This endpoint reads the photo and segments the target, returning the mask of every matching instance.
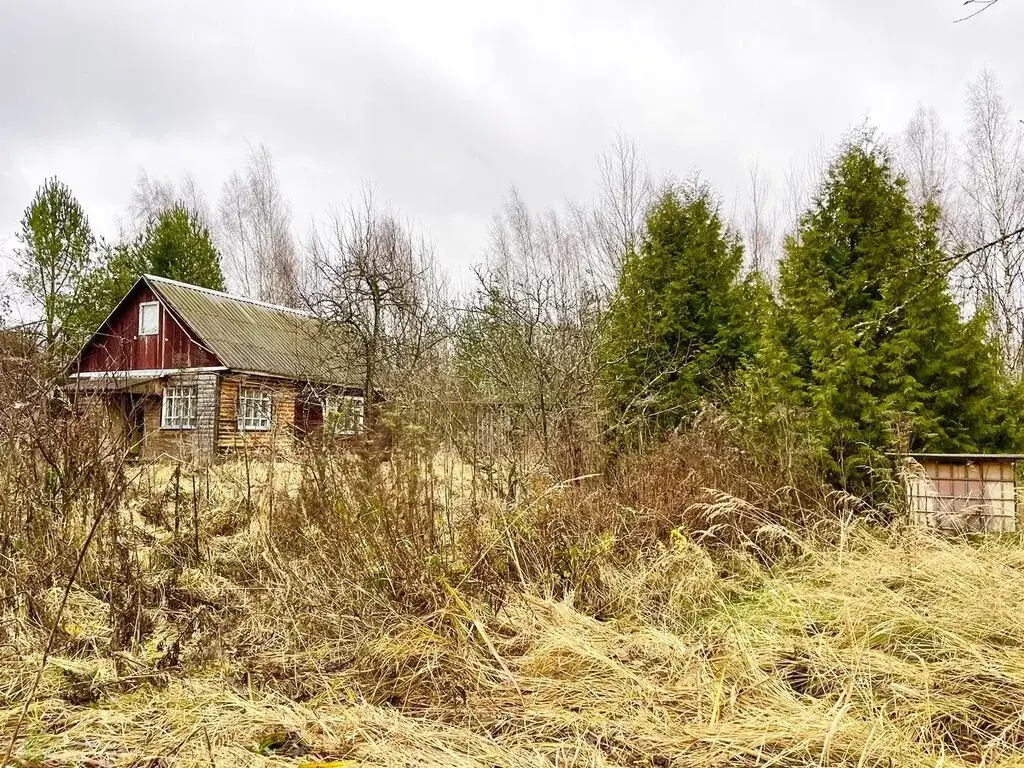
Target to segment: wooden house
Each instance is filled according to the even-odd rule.
[[[911,523],[943,529],[965,531],[1016,531],[1018,527],[1018,500],[1017,463],[1024,459],[1022,454],[954,454],[916,453],[906,457],[903,471]]]
[[[264,303],[151,275],[142,276],[84,346],[73,364],[69,388],[78,402],[102,406],[116,431],[142,458],[204,456],[240,450],[291,452],[303,438],[327,428],[334,434],[353,435],[363,430],[365,407],[358,366],[346,359],[338,340],[316,317],[298,310]]]

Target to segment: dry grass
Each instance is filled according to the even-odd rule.
[[[1024,748],[1024,552],[1016,540],[952,541],[909,530],[854,523],[792,529],[778,523],[778,512],[722,494],[686,500],[686,486],[614,493],[602,488],[541,487],[518,504],[458,505],[429,513],[455,522],[427,532],[414,510],[433,491],[366,473],[315,509],[302,471],[283,467],[249,480],[255,509],[241,507],[237,467],[221,467],[204,480],[200,553],[183,553],[171,520],[170,473],[163,468],[127,501],[117,538],[131,554],[112,582],[102,559],[119,550],[100,547],[88,561],[61,620],[59,639],[15,750],[18,765],[212,766],[265,765],[607,766],[1018,765]],[[46,625],[61,595],[56,584],[45,592],[35,619],[22,608],[0,614],[0,740],[9,739],[40,660]],[[112,596],[137,607],[127,634],[124,620],[112,621]],[[388,547],[368,541],[382,532],[382,510],[393,510]],[[429,551],[402,537],[409,532],[436,537]],[[715,537],[699,537],[694,522],[714,526]],[[630,524],[660,532],[628,537]],[[112,644],[115,630],[129,640]]]

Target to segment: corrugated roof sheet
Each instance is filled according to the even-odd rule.
[[[197,337],[196,341],[214,353],[224,366],[237,371],[255,372],[311,381],[358,385],[357,366],[344,358],[337,334],[331,334],[327,325],[309,313],[256,301],[151,275],[145,275],[144,279],[152,289]]]

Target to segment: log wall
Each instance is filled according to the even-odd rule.
[[[285,380],[251,375],[230,374],[222,377],[219,390],[219,408],[216,446],[219,452],[236,452],[249,450],[266,453],[271,451],[283,454],[292,454],[295,448],[296,407],[302,384]],[[252,388],[270,393],[272,401],[271,430],[240,430],[238,424],[239,395],[242,388]]]

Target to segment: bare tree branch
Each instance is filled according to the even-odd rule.
[[[997,3],[1000,0],[964,0],[963,6],[979,6],[967,15],[955,20],[954,23],[958,23],[969,20],[979,15]]]
[[[744,235],[749,271],[762,274],[769,282],[773,282],[777,267],[778,255],[777,244],[777,218],[775,212],[769,206],[770,183],[767,175],[758,163],[754,161],[748,169],[750,183],[748,203],[744,224]]]
[[[313,231],[308,246],[312,276],[306,298],[313,311],[327,323],[347,330],[339,342],[352,344],[351,357],[362,366],[364,391],[370,396],[388,386],[393,392],[415,372],[422,362],[446,337],[444,306],[446,291],[434,258],[433,247],[396,214],[376,204],[372,190],[365,188],[361,199],[336,214],[322,227]]]
[[[245,172],[234,172],[223,187],[218,207],[220,244],[226,258],[230,281],[244,294],[252,298],[297,307],[301,301],[302,285],[302,266],[291,228],[291,210],[283,195],[272,157],[267,147],[263,144],[250,148]]]

